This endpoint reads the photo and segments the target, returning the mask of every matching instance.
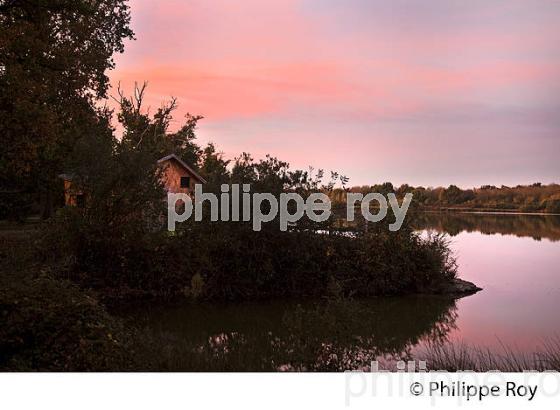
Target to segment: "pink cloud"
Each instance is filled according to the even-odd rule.
[[[136,0],[131,3],[137,40],[128,44],[125,54],[117,57],[117,69],[111,73],[112,84],[120,82],[125,90],[131,90],[134,81],[149,81],[147,103],[153,107],[172,96],[179,98],[178,118],[187,111],[205,116],[200,132],[207,139],[212,139],[233,156],[243,150],[274,153],[299,164],[313,152],[328,165],[349,167],[365,179],[368,167],[338,158],[341,154],[363,156],[364,147],[406,157],[414,163],[411,147],[424,158],[449,155],[460,147],[468,161],[477,147],[462,144],[461,140],[473,140],[472,129],[482,136],[496,135],[496,125],[504,135],[516,135],[517,143],[508,145],[525,148],[536,134],[542,139],[540,146],[549,148],[541,156],[546,164],[550,149],[559,143],[545,139],[556,131],[556,123],[549,114],[560,106],[560,59],[556,42],[560,28],[543,20],[544,11],[533,18],[522,3],[505,6],[481,2],[449,17],[454,23],[434,19],[429,9],[418,16],[408,14],[394,15],[389,19],[358,9],[364,5],[350,1],[347,8],[356,15],[352,18],[327,4],[296,0],[235,2],[223,0],[165,1],[156,2]],[[536,118],[541,124],[537,131],[529,131]],[[500,155],[499,142],[492,148],[492,156]],[[527,135],[520,131],[519,122],[526,121]],[[322,138],[329,141],[329,148],[321,149]],[[390,144],[405,139],[406,145]],[[370,141],[382,141],[377,146]]]

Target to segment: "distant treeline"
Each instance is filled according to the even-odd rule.
[[[345,189],[334,189],[330,198],[335,202],[346,202],[346,192],[356,192],[363,193],[378,192],[383,193],[394,192],[400,197],[409,192],[414,194],[413,204],[419,208],[432,209],[442,209],[446,208],[495,211],[510,211],[533,212],[560,213],[560,185],[535,183],[531,185],[518,185],[514,187],[503,186],[499,187],[488,185],[471,189],[462,189],[454,185],[447,187],[416,187],[405,184],[395,188],[389,181],[385,183],[368,186],[357,186]]]

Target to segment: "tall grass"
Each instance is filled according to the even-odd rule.
[[[552,338],[544,340],[533,353],[524,353],[510,346],[500,343],[500,351],[496,352],[487,348],[481,348],[470,346],[464,343],[456,344],[429,344],[420,358],[426,361],[430,370],[461,371],[473,371],[482,372],[495,371],[512,372],[535,371],[560,371],[560,335]]]

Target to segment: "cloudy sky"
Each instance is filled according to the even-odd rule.
[[[171,96],[178,97],[177,126],[186,112],[205,116],[199,128],[200,142],[214,141],[229,159],[246,150],[258,158],[268,153],[285,160],[295,167],[319,167],[341,171],[350,177],[351,184],[371,184],[385,181],[430,186],[457,184],[464,187],[486,184],[508,184],[560,181],[560,1],[552,0],[382,0],[131,0],[132,18],[137,40],[128,43],[124,54],[116,57],[117,67],[110,75],[113,83],[130,91],[135,81],[149,81],[148,102],[154,109]]]

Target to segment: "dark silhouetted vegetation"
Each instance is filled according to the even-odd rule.
[[[0,370],[37,371],[88,371],[129,370],[135,368],[135,350],[131,342],[133,333],[125,328],[120,320],[112,317],[93,295],[69,281],[60,278],[55,266],[49,266],[37,260],[34,252],[36,231],[32,228],[8,227],[3,226],[0,232],[0,313],[3,324],[0,328]]]
[[[125,0],[1,0],[0,5],[0,136],[2,143],[0,154],[0,202],[7,202],[10,217],[21,218],[26,214],[26,208],[17,208],[10,193],[16,192],[21,196],[32,197],[40,207],[43,218],[49,217],[58,201],[56,193],[60,188],[60,181],[57,177],[63,170],[66,162],[77,140],[87,135],[100,137],[109,130],[110,111],[100,105],[100,99],[106,97],[109,84],[106,70],[114,67],[113,54],[123,51],[124,40],[132,37],[129,8]]]

